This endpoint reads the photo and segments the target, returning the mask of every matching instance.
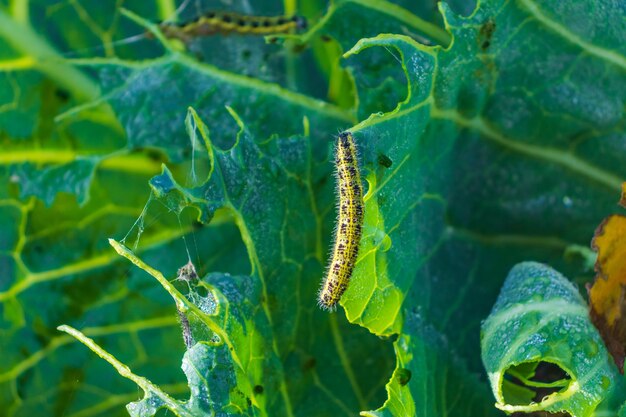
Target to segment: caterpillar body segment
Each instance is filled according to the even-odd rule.
[[[319,294],[318,303],[322,309],[333,309],[336,305],[347,288],[357,259],[362,231],[364,212],[363,191],[358,163],[356,147],[353,136],[350,132],[344,132],[339,135],[336,147],[335,157],[336,173],[338,185],[337,189],[339,198],[338,206],[339,212],[335,233],[334,244],[330,261],[327,269],[326,276]]]
[[[224,35],[234,33],[242,35],[268,35],[293,32],[307,28],[307,23],[305,18],[301,16],[294,16],[290,17],[282,16],[253,16],[243,15],[232,12],[208,12],[192,21],[183,23],[176,23],[164,22],[158,25],[165,37],[170,38],[179,39],[186,42],[196,37],[220,34]]]

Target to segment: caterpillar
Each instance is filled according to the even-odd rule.
[[[235,33],[243,35],[267,35],[285,33],[305,29],[307,25],[306,19],[301,16],[291,16],[293,17],[279,16],[274,17],[266,16],[253,16],[243,15],[232,12],[218,12],[212,11],[198,17],[191,22],[181,23],[162,22],[158,25],[165,37],[177,39],[186,42],[195,37],[202,36],[208,36],[216,34],[226,34]]]
[[[304,17],[295,15],[291,17],[281,16],[253,16],[243,15],[232,12],[208,12],[190,22],[176,23],[165,21],[157,24],[158,28],[165,37],[171,39],[177,39],[187,43],[195,37],[202,36],[208,36],[216,34],[225,34],[236,33],[242,35],[267,35],[292,32],[307,29],[307,22]],[[130,37],[109,43],[109,45],[126,45],[146,39],[154,39],[155,35],[150,30]],[[99,49],[104,47],[99,46],[71,52],[64,56],[68,56]],[[142,19],[130,12],[126,11],[127,15],[133,16],[133,20],[137,21]],[[186,0],[179,10],[188,2]]]
[[[358,163],[356,147],[353,136],[350,132],[342,132],[338,138],[335,153],[336,178],[338,184],[337,189],[339,197],[339,213],[337,225],[335,231],[334,246],[324,281],[318,295],[318,303],[321,308],[329,310],[334,308],[347,288],[357,259],[362,230],[364,213],[363,192]]]

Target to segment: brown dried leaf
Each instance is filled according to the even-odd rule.
[[[592,242],[592,246],[598,255],[595,267],[596,277],[593,285],[588,288],[589,295],[591,319],[600,332],[616,364],[622,373],[624,364],[626,339],[626,216],[616,214],[606,218],[597,228]],[[626,182],[622,186],[622,197],[619,203],[626,208]]]

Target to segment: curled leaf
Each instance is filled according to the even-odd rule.
[[[621,379],[612,363],[599,335],[589,319],[585,302],[574,285],[550,267],[534,262],[524,262],[516,266],[510,271],[490,316],[483,324],[481,338],[482,356],[496,400],[496,406],[507,412],[566,412],[575,417],[584,417],[592,415],[603,401],[609,397]]]

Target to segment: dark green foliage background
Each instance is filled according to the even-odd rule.
[[[528,259],[549,263],[581,285],[590,279],[585,249],[598,222],[616,209],[620,183],[626,177],[624,115],[626,96],[623,8],[618,2],[598,7],[591,1],[485,1],[475,6],[461,0],[438,8],[431,2],[356,0],[285,2],[189,2],[183,18],[214,7],[258,15],[297,11],[309,17],[311,31],[270,44],[258,38],[230,36],[194,41],[184,53],[179,46],[147,39],[114,47],[110,42],[140,33],[145,29],[120,14],[120,5],[150,21],[166,20],[179,3],[167,1],[41,2],[3,1],[0,11],[0,408],[9,416],[54,415],[72,416],[127,415],[124,406],[140,397],[135,385],[119,377],[107,363],[55,328],[62,323],[77,327],[124,363],[181,401],[178,412],[313,416],[358,414],[388,416],[498,415],[480,360],[479,331],[511,266]],[[314,303],[332,234],[335,198],[330,158],[334,134],[350,127],[358,141],[366,187],[366,218],[359,262],[352,283],[337,313],[321,312]],[[192,397],[180,366],[185,351],[173,301],[152,278],[114,253],[106,238],[123,239],[130,230],[126,243],[147,263],[172,280],[189,255],[228,311],[208,312],[232,338],[233,347],[197,345],[184,356],[199,372],[189,375]],[[207,140],[191,141],[184,120],[191,105],[206,125]],[[198,317],[191,319],[195,337],[213,337]],[[232,356],[259,353],[238,370]],[[203,371],[218,382],[196,380]]]

